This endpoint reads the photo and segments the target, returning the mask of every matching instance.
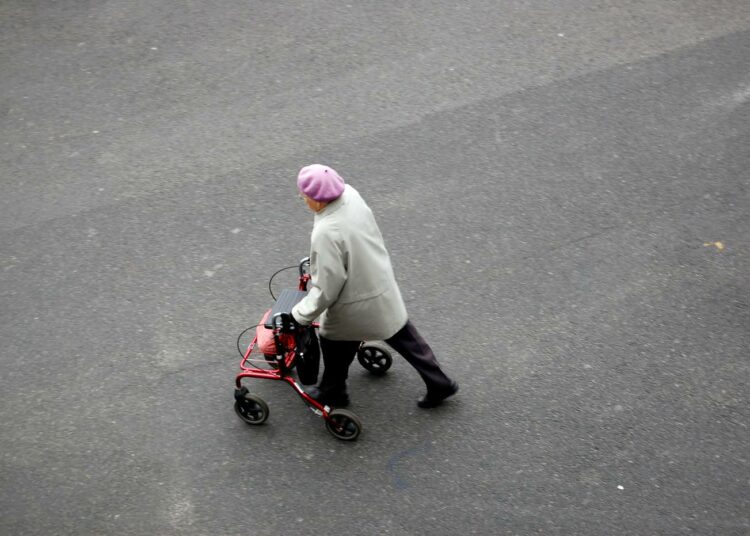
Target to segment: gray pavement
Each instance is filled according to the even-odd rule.
[[[750,307],[750,4],[742,1],[645,2],[422,2],[362,5],[333,2],[26,2],[0,1],[0,371],[0,535],[61,534],[174,535],[747,534],[750,529],[748,402]],[[312,162],[329,163],[362,192],[379,217],[411,315],[462,388],[457,398],[431,412],[415,408],[421,381],[402,359],[381,379],[353,365],[349,389],[365,430],[356,444],[337,442],[285,385],[257,381],[248,385],[270,405],[270,420],[260,428],[244,425],[232,411],[233,380],[239,364],[234,337],[269,308],[268,276],[306,254],[311,217],[294,193],[297,168]]]

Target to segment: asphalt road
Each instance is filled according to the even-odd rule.
[[[748,396],[750,329],[750,3],[743,0],[526,2],[521,0],[350,4],[326,1],[98,2],[2,0],[0,9],[0,535],[264,535],[646,534],[747,535],[750,531]],[[261,427],[248,427],[234,415],[232,390],[239,362],[234,339],[269,307],[268,276],[306,255],[311,217],[295,194],[296,170],[314,161],[330,164],[359,189],[378,215],[411,316],[462,388],[454,400],[431,412],[415,407],[423,386],[414,371],[399,358],[385,378],[373,378],[355,364],[350,379],[353,407],[365,429],[356,443],[340,443],[285,385],[260,381],[248,385],[270,405],[270,420]]]

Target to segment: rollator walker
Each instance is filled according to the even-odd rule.
[[[239,372],[236,377],[235,400],[234,408],[238,416],[249,425],[261,425],[269,418],[269,407],[263,399],[249,391],[245,379],[279,380],[287,383],[295,390],[312,412],[324,419],[327,430],[339,440],[352,441],[358,438],[362,429],[361,420],[354,412],[321,404],[304,391],[303,385],[316,384],[318,375],[320,352],[316,332],[319,323],[314,323],[310,326],[301,326],[294,321],[291,314],[292,308],[306,296],[308,284],[311,278],[309,271],[310,259],[306,256],[299,264],[277,271],[269,280],[269,290],[276,303],[266,312],[256,328],[255,335],[245,351],[241,350],[240,339],[250,328],[241,333],[238,339],[238,349],[242,358]],[[385,374],[392,364],[392,357],[389,351],[381,347],[363,342],[358,349],[357,358],[360,364],[373,375],[379,376]],[[298,287],[283,289],[276,299],[271,288],[272,279],[281,271],[298,267],[299,273]]]

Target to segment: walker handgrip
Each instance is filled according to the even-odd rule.
[[[272,319],[272,324],[274,328],[279,328],[281,332],[291,332],[294,324],[292,315],[289,313],[280,312],[275,314]]]
[[[304,276],[306,272],[304,268],[305,265],[309,266],[310,264],[310,258],[309,256],[302,259],[301,260],[299,266],[299,272],[300,276]]]

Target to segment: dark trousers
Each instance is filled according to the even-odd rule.
[[[452,382],[442,370],[431,348],[411,322],[407,321],[406,325],[393,336],[384,341],[400,354],[419,373],[426,385],[429,393],[448,389]],[[320,336],[320,343],[324,366],[324,370],[320,386],[321,390],[328,391],[345,391],[349,368],[355,357],[361,341],[336,341]]]

